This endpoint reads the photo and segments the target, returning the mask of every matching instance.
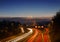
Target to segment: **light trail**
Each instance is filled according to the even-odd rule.
[[[35,31],[33,35],[26,41],[28,42],[51,42],[49,35],[48,31],[49,33],[48,27],[44,33],[40,30],[36,29],[34,29]]]
[[[32,37],[28,39],[28,41],[26,42],[34,42],[34,40],[38,34],[38,30],[36,29],[34,29],[35,31]]]
[[[22,35],[10,40],[6,41],[7,42],[15,42],[19,41],[24,38],[25,38],[34,32],[33,31],[33,30],[29,28],[27,29],[30,30],[29,32]]]
[[[24,30],[22,26],[21,29],[22,33],[24,33]]]
[[[44,29],[46,30],[44,34],[44,42],[51,42],[49,34],[49,29],[48,28]]]
[[[39,33],[37,37],[36,38],[35,42],[42,42],[42,38],[43,40],[42,35],[42,34],[40,30],[38,30]]]

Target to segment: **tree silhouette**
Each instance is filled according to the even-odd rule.
[[[13,21],[4,20],[2,21],[0,21],[0,39],[2,39],[10,36],[19,34],[20,32],[20,28],[18,28],[18,25],[22,23]]]
[[[51,38],[51,41],[54,42],[58,42],[59,41],[60,42],[60,12],[58,12],[57,11],[56,16],[54,16],[52,20],[53,21],[52,25],[53,23],[52,27],[51,36],[52,34]]]

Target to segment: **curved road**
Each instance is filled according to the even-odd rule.
[[[48,35],[49,30],[48,29],[44,29],[46,30],[44,33],[40,30],[36,29],[32,29],[34,30],[34,34],[29,38],[28,38],[27,42],[50,42],[49,33]]]
[[[34,33],[30,39],[29,38],[27,42],[33,42],[36,37],[38,34],[38,30],[36,29],[34,29],[35,32]]]
[[[26,42],[52,42],[50,41],[50,37],[49,37],[49,31],[47,27],[45,30],[47,31],[42,32],[42,30],[33,28],[33,29],[28,28],[30,31],[29,32],[15,38],[13,38],[5,42],[17,42],[25,38],[26,38],[25,40],[26,40]],[[24,42],[24,40],[23,41]],[[33,34],[32,33],[33,33]],[[30,36],[31,35],[31,36]],[[29,37],[28,36],[29,36]],[[27,40],[26,39],[27,39]]]
[[[25,38],[33,33],[33,30],[29,28],[26,29],[31,30],[29,32],[19,36],[15,38],[9,39],[11,40],[4,41],[5,39],[1,41],[0,42],[18,42],[20,40]]]

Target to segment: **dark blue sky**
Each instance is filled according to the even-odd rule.
[[[0,17],[7,17],[5,16],[10,17],[25,17],[29,16],[38,17],[43,17],[41,16],[46,17],[50,17],[56,14],[57,10],[58,12],[60,8],[60,0],[0,0]]]

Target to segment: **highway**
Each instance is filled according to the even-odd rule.
[[[24,38],[25,38],[31,34],[32,34],[33,30],[32,32],[32,29],[28,28],[28,30],[31,30],[29,32],[22,35],[10,40],[6,41],[7,42],[16,42]]]
[[[26,42],[51,42],[49,35],[49,31],[47,27],[44,32],[39,29],[33,29],[34,31],[34,33],[31,37],[27,38]]]
[[[37,29],[33,28],[34,33],[30,35],[30,36],[25,39],[25,41],[23,40],[22,42],[51,42],[49,34],[49,29],[48,28],[42,29],[46,31],[42,31],[41,29]],[[26,39],[27,39],[27,40],[26,41]]]
[[[33,35],[28,39],[27,38],[27,42],[51,42],[49,35],[49,33],[47,32],[49,32],[48,28],[44,29],[47,30],[43,32],[39,29],[34,29],[35,31]]]
[[[28,42],[33,42],[36,37],[38,34],[38,30],[36,29],[34,29],[35,33],[32,35],[33,36],[26,41]]]
[[[29,28],[27,29],[30,30],[29,32],[19,36],[15,38],[9,39],[11,40],[3,41],[6,42],[16,42],[27,37],[28,36],[33,33],[33,30]],[[1,42],[4,40],[0,41]]]
[[[49,35],[49,31],[48,28],[44,29],[46,31],[43,32],[42,30],[34,28],[33,29],[29,28],[27,29],[30,30],[28,33],[24,33],[24,34],[19,36],[6,41],[6,42],[51,42]],[[23,40],[23,39],[24,39],[25,40]],[[21,40],[22,40],[22,41],[21,41]]]

